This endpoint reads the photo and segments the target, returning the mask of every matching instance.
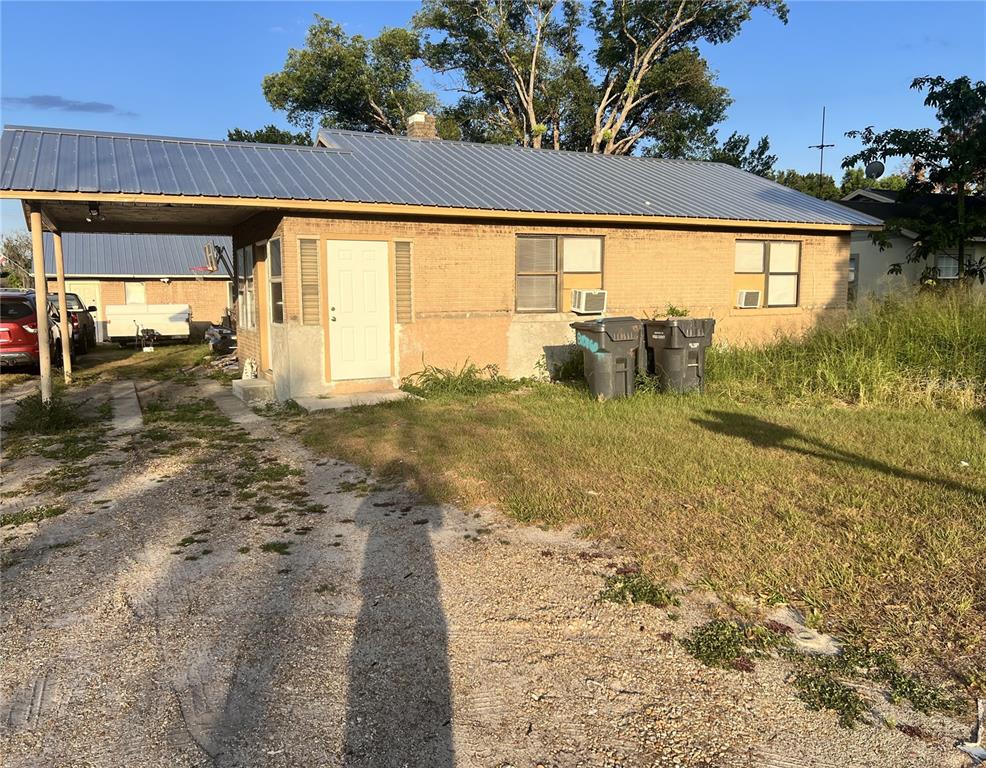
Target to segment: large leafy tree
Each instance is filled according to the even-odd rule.
[[[734,39],[757,6],[763,8],[787,22],[787,6],[782,0],[593,0],[590,25],[597,35],[595,63],[602,75],[598,84],[599,96],[596,103],[591,148],[593,152],[624,154],[631,152],[637,144],[659,130],[665,117],[665,105],[669,105],[667,64],[676,56],[689,51],[696,58],[695,46],[700,42],[720,44]],[[688,77],[695,78],[694,66],[680,77],[672,75],[672,84],[679,88],[686,86]]]
[[[986,83],[963,76],[951,81],[939,76],[916,78],[911,85],[912,89],[926,91],[925,105],[934,108],[940,126],[936,129],[893,129],[877,132],[872,126],[846,135],[862,139],[864,149],[844,159],[843,167],[850,168],[860,163],[893,158],[911,158],[906,184],[899,197],[902,202],[911,202],[918,214],[905,219],[887,221],[883,232],[874,234],[876,242],[884,244],[889,236],[908,228],[918,235],[908,257],[908,261],[917,262],[946,250],[956,249],[963,273],[986,281],[986,264],[974,263],[967,247],[968,237],[986,232],[986,205],[967,206],[969,195],[986,191]],[[948,196],[945,205],[939,196]]]
[[[774,180],[783,185],[824,200],[837,200],[841,198],[842,194],[833,177],[829,174],[809,173],[802,173],[792,168],[771,174]]]
[[[725,163],[767,178],[773,178],[773,168],[777,161],[777,156],[770,153],[770,144],[768,136],[763,136],[754,147],[750,148],[750,136],[733,132],[722,144],[714,147],[707,155],[707,160]]]
[[[262,128],[252,131],[239,128],[234,128],[228,131],[227,140],[237,142],[247,142],[309,146],[313,143],[308,132],[293,132],[279,128],[271,123]]]
[[[548,136],[553,147],[626,155],[645,145],[649,154],[677,156],[707,152],[715,145],[711,127],[722,119],[730,102],[726,91],[719,86],[695,46],[701,41],[718,45],[735,37],[756,7],[765,8],[786,22],[787,8],[781,0],[593,0],[588,16],[578,0],[426,0],[414,23],[424,34],[423,58],[434,70],[459,76],[463,99],[450,111],[466,118],[464,134],[472,138],[490,137],[540,147]],[[594,37],[594,48],[585,51],[581,40]]]
[[[894,173],[875,179],[867,178],[862,167],[846,169],[842,178],[840,190],[843,197],[858,189],[876,189],[900,191],[906,186],[907,178],[904,174]]]
[[[438,101],[434,94],[427,91],[415,80],[413,67],[420,54],[419,38],[414,32],[400,28],[386,28],[375,38],[347,35],[341,26],[321,16],[316,16],[316,21],[309,29],[304,49],[290,49],[283,71],[264,77],[263,93],[273,109],[286,110],[289,122],[310,132],[315,125],[394,134],[405,131],[407,118],[417,111],[436,108]]]

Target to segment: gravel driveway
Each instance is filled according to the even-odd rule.
[[[232,422],[212,430],[223,439],[187,437],[197,410],[149,424],[137,435],[110,437],[92,458],[87,490],[61,496],[69,511],[48,520],[4,528],[0,758],[5,766],[600,766],[959,766],[964,760],[951,744],[969,736],[966,726],[881,704],[883,715],[918,726],[927,738],[909,736],[883,724],[840,729],[833,714],[807,711],[784,680],[787,671],[780,659],[761,662],[753,673],[707,668],[688,655],[675,640],[718,608],[712,595],[691,594],[676,617],[650,606],[620,606],[596,601],[604,576],[626,560],[618,546],[512,524],[490,511],[470,512],[428,504],[401,487],[381,484],[356,467],[311,455],[276,423],[255,415],[212,382],[191,386],[140,384],[141,402],[160,416],[177,404],[208,396]],[[29,455],[6,462],[4,513],[59,502],[54,491],[15,495],[59,462]]]

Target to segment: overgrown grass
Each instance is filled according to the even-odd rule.
[[[445,369],[427,365],[422,370],[403,379],[401,389],[423,398],[431,398],[479,396],[500,392],[513,391],[523,386],[524,382],[500,376],[498,367],[494,365],[480,367],[468,361],[460,369]]]
[[[25,396],[18,401],[14,418],[5,428],[9,433],[27,435],[56,435],[76,429],[84,423],[77,405],[69,403],[59,396],[55,396],[46,404],[42,402],[41,394]]]
[[[431,497],[468,504],[493,503],[521,521],[577,525],[602,535],[616,534],[628,543],[652,580],[700,583],[724,594],[743,592],[766,603],[786,601],[799,605],[812,621],[838,631],[855,628],[919,663],[935,661],[970,680],[986,653],[986,482],[985,422],[976,411],[751,403],[740,405],[720,395],[685,397],[651,394],[599,404],[571,387],[533,383],[526,391],[488,396],[402,401],[356,411],[325,413],[309,419],[304,440],[323,453],[374,467],[385,476],[406,478]]]
[[[774,402],[810,399],[868,405],[954,407],[966,409],[986,405],[986,294],[981,290],[956,289],[945,292],[896,295],[881,301],[864,302],[846,317],[820,324],[801,338],[781,338],[758,348],[709,349],[707,364],[709,391],[738,399]]]

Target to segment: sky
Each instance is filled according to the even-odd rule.
[[[290,128],[283,114],[272,111],[261,93],[262,76],[280,70],[290,47],[300,47],[316,12],[342,24],[349,34],[375,35],[381,27],[405,25],[419,2],[59,2],[0,0],[0,115],[2,123],[204,138],[224,138],[230,127],[256,128],[271,122]],[[734,101],[718,134],[724,138],[735,130],[756,137],[767,134],[780,167],[817,172],[819,136],[822,106],[827,107],[826,143],[837,144],[825,156],[825,171],[841,177],[840,160],[859,146],[842,134],[864,126],[914,128],[935,125],[933,111],[923,106],[921,93],[908,90],[912,79],[926,74],[986,80],[986,0],[944,1],[789,0],[790,16],[787,26],[759,9],[735,41],[702,50]],[[25,227],[18,202],[2,201],[0,227],[4,232]],[[425,73],[422,79],[433,89],[442,84]]]

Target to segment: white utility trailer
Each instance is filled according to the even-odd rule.
[[[122,344],[135,343],[146,332],[153,331],[157,338],[171,340],[188,341],[190,333],[191,310],[189,305],[175,304],[127,304],[125,305],[107,305],[104,309],[106,320],[106,335],[110,341]]]

